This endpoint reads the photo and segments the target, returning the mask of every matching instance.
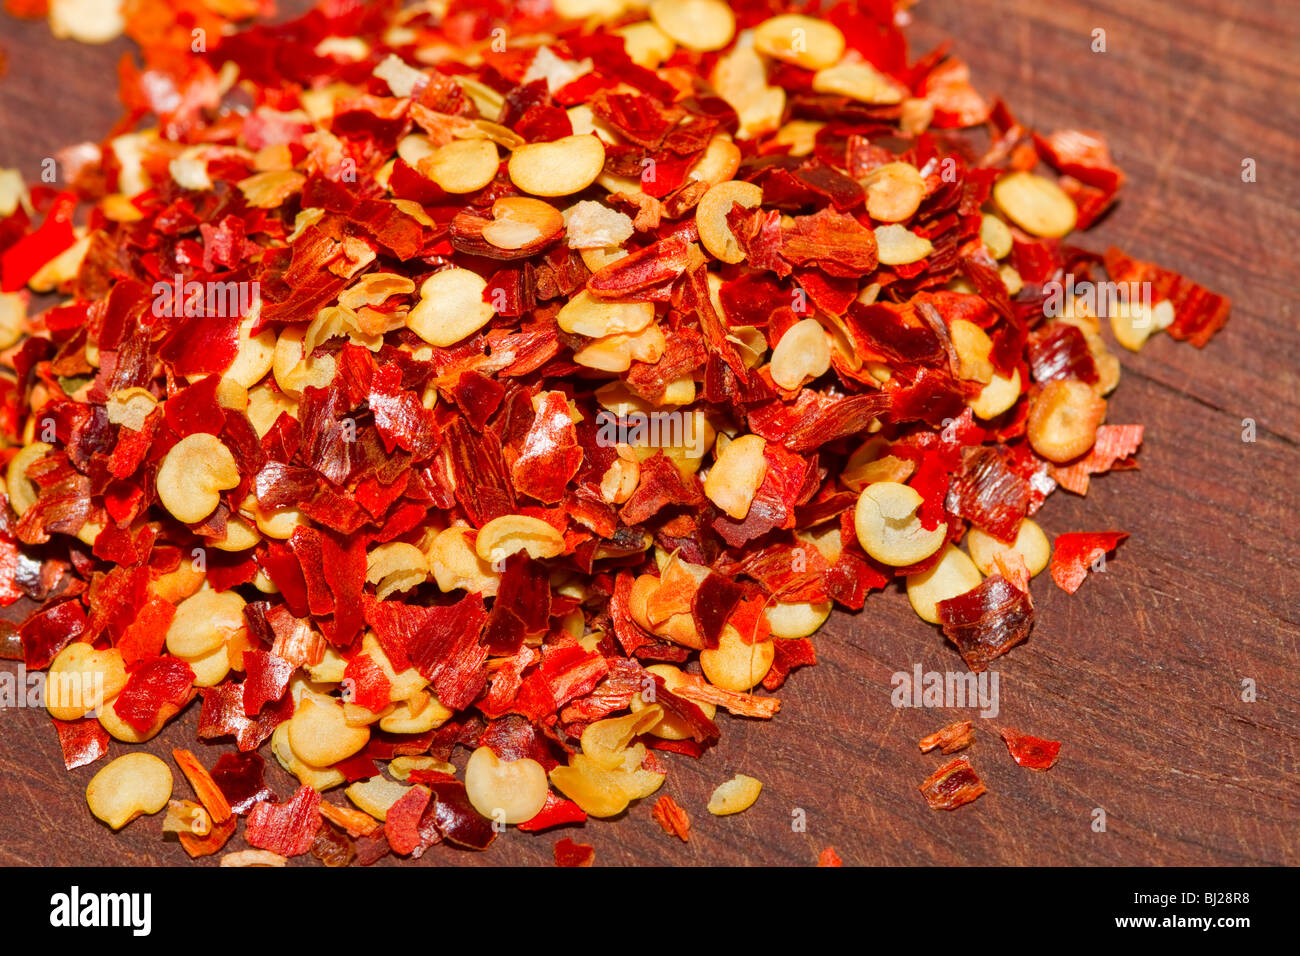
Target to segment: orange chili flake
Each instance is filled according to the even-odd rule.
[[[968,747],[973,742],[974,734],[972,722],[968,720],[953,723],[921,739],[918,743],[920,750],[924,753],[939,747],[942,754],[946,755]]]
[[[833,847],[827,847],[819,855],[817,867],[840,867],[843,865],[840,857]]]
[[[1001,728],[1000,733],[1016,763],[1025,768],[1043,771],[1050,769],[1057,761],[1061,745],[1059,741],[1048,740],[1020,733],[1012,728]]]
[[[208,771],[193,753],[184,749],[174,749],[171,754],[193,788],[200,801],[208,812],[214,825],[223,823],[231,818],[232,810],[225,796]]]
[[[670,796],[665,794],[659,797],[652,809],[652,815],[666,833],[677,836],[684,842],[689,841],[690,831],[691,826],[689,817],[684,809]]]

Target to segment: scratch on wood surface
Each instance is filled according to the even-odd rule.
[[[1183,141],[1192,119],[1201,109],[1205,95],[1216,83],[1218,76],[1210,71],[1203,71],[1199,75],[1191,92],[1187,97],[1175,123],[1167,144],[1155,168],[1154,187],[1147,191],[1138,215],[1128,231],[1131,235],[1139,236],[1145,231],[1149,217],[1155,210],[1167,207],[1168,201],[1165,191],[1168,175],[1178,158],[1185,150]],[[1234,31],[1235,21],[1225,17],[1221,28],[1216,35],[1208,56],[1212,59],[1227,46]]]

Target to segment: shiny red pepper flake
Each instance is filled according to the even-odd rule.
[[[93,763],[108,752],[110,736],[97,719],[92,716],[72,721],[53,720],[59,737],[66,769],[71,770]]]
[[[1061,745],[1060,741],[1053,741],[1022,734],[1012,728],[1001,728],[1000,733],[1016,763],[1022,767],[1035,770],[1048,770],[1055,764],[1058,758]]]
[[[987,791],[966,756],[959,756],[936,770],[919,787],[931,810],[954,810],[973,801]]]
[[[120,718],[141,734],[148,733],[165,714],[177,712],[193,694],[194,672],[188,663],[177,658],[158,657],[139,663],[129,676],[126,684],[110,706]]]
[[[586,822],[587,814],[574,802],[557,796],[554,792],[548,790],[545,803],[540,811],[529,820],[518,825],[518,829],[527,832],[536,832],[558,826]]]
[[[291,857],[307,853],[311,848],[321,821],[319,806],[321,799],[320,794],[310,786],[301,786],[287,803],[281,804],[265,802],[258,802],[249,813],[245,835],[250,846],[268,850],[286,857]]]
[[[264,760],[259,753],[222,753],[210,772],[211,777],[221,791],[233,813],[237,815],[247,814],[255,805],[261,802],[274,800],[274,793],[264,782]]]
[[[1059,535],[1055,541],[1050,567],[1051,579],[1067,593],[1074,593],[1080,586],[1096,562],[1114,549],[1129,536],[1127,532],[1072,532]]]
[[[989,663],[1028,637],[1034,614],[1030,596],[1002,576],[994,573],[977,587],[961,595],[938,603],[938,614],[945,634],[956,646],[968,666],[975,671],[984,671]]]

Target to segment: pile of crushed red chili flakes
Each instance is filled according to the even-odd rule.
[[[883,1],[800,6],[711,0],[362,3],[329,0],[302,20],[223,34],[210,3],[127,3],[124,25],[145,55],[119,69],[126,116],[108,140],[63,152],[64,190],[0,176],[0,403],[8,503],[0,530],[0,602],[42,601],[6,646],[31,669],[49,669],[49,702],[70,770],[104,757],[110,739],[145,742],[199,697],[198,737],[236,743],[209,769],[186,749],[173,754],[199,800],[173,799],[170,767],[138,750],[107,765],[86,790],[92,812],[115,828],[166,808],[165,826],[193,857],[221,852],[243,816],[248,846],[222,863],[271,865],[310,851],[330,866],[420,853],[440,842],[483,850],[507,824],[528,832],[615,815],[661,788],[672,756],[697,757],[720,738],[715,711],[771,720],[788,674],[817,660],[810,638],[836,605],[853,611],[895,579],[975,671],[1027,638],[1034,616],[1028,581],[1045,568],[1071,593],[1123,532],[1046,536],[1030,518],[1058,485],[1084,495],[1091,475],[1133,466],[1143,426],[1103,423],[1120,371],[1088,298],[1059,300],[1062,279],[1146,283],[1151,299],[1121,302],[1104,315],[1121,345],[1135,349],[1157,329],[1202,347],[1227,318],[1227,300],[1113,248],[1100,256],[1069,241],[1111,207],[1124,179],[1096,134],[1067,130],[1039,136],[971,87],[966,66],[943,47],[909,62],[902,11]],[[984,790],[963,756],[922,785],[932,807],[959,806]],[[708,806],[715,815],[746,810],[762,785],[743,774],[721,785]],[[1017,763],[1046,770],[1060,744],[1003,732]],[[262,779],[266,741],[302,787],[281,803]],[[666,833],[689,840],[688,813],[665,794],[652,811]],[[926,739],[946,753],[970,743],[958,724]],[[593,848],[563,839],[556,862],[590,864]],[[97,719],[72,690],[80,678],[103,691]],[[204,54],[190,53],[194,24],[216,20]],[[59,303],[28,317],[29,291],[59,293]],[[472,751],[462,773],[449,761],[456,746]]]

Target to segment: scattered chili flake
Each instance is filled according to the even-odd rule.
[[[66,769],[71,770],[93,763],[107,753],[110,737],[98,720],[92,717],[88,717],[72,721],[53,720],[59,737]]]
[[[959,721],[946,726],[935,732],[923,738],[917,743],[922,753],[928,752],[938,747],[942,754],[946,755],[968,747],[973,742],[974,736],[973,725],[971,721]]]
[[[973,801],[987,791],[966,756],[960,756],[939,768],[927,778],[919,787],[931,810],[953,810]]]
[[[237,821],[233,816],[221,822],[213,822],[210,831],[205,835],[200,837],[188,832],[178,833],[180,843],[190,857],[195,858],[212,855],[220,851],[235,833],[237,828]]]
[[[841,858],[833,847],[827,847],[819,854],[817,865],[819,867],[843,867]]]
[[[593,845],[575,843],[572,839],[566,837],[557,842],[554,847],[554,854],[557,867],[590,867],[594,863],[595,849]]]
[[[1096,561],[1114,549],[1129,536],[1127,532],[1072,532],[1061,534],[1056,538],[1050,566],[1051,577],[1060,588],[1071,594],[1077,591]]]
[[[1143,439],[1144,429],[1143,425],[1103,425],[1098,427],[1094,446],[1082,459],[1063,466],[1052,466],[1052,475],[1060,486],[1076,494],[1085,495],[1088,489],[1091,475],[1105,473],[1119,467],[1136,469],[1137,463],[1131,457],[1138,451]]]
[[[668,834],[677,836],[684,842],[688,842],[691,828],[690,820],[685,810],[670,796],[665,794],[659,797],[652,809],[652,815],[655,820]]]
[[[1022,734],[1010,728],[1002,728],[1000,732],[1014,760],[1020,766],[1035,770],[1048,770],[1054,765],[1058,758],[1061,745],[1060,741],[1053,741]]]
[[[997,658],[1028,637],[1034,614],[1030,596],[998,573],[987,578],[977,587],[956,597],[938,602],[937,609],[944,633],[954,644],[972,671],[983,671],[993,659]]]
[[[223,823],[231,817],[232,809],[221,789],[206,769],[192,752],[182,749],[173,749],[172,756],[193,788],[214,823]]]
[[[232,812],[237,815],[246,815],[257,803],[274,800],[274,793],[264,782],[264,760],[259,753],[222,753],[209,775],[220,790]]]
[[[320,794],[312,787],[303,785],[285,804],[258,802],[249,813],[245,835],[250,846],[272,851],[286,857],[304,854],[310,850],[321,821],[319,810]]]
[[[540,811],[533,817],[527,821],[518,825],[518,829],[527,832],[538,832],[552,827],[585,822],[588,816],[574,801],[563,799],[549,790],[546,795],[546,801]]]
[[[344,831],[328,822],[323,820],[309,852],[326,867],[347,867],[357,856],[355,844]]]

